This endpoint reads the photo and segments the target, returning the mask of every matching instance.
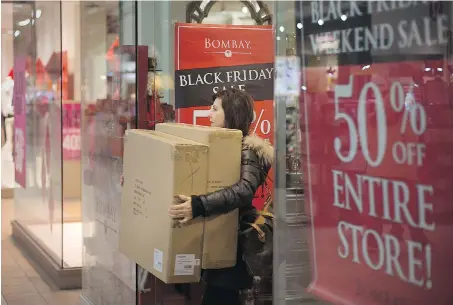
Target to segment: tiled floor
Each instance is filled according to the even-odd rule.
[[[14,215],[13,204],[12,200],[7,200],[3,199],[1,202],[2,207],[1,211],[2,223],[2,248],[1,275],[2,279],[1,284],[2,304],[13,305],[76,305],[80,304],[79,296],[80,290],[64,291],[56,290],[49,286],[38,274],[33,267],[29,264],[24,255],[15,245],[11,237],[11,229],[10,222]]]

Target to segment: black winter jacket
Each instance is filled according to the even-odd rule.
[[[193,217],[203,216],[207,217],[227,213],[235,209],[239,209],[239,217],[246,211],[253,209],[252,201],[256,191],[265,181],[268,173],[273,162],[274,154],[273,147],[266,141],[256,136],[252,135],[244,138],[243,142],[241,164],[241,178],[236,184],[221,190],[206,195],[196,196],[192,196],[192,205]],[[242,252],[238,244],[237,264],[234,267],[221,269],[203,270],[203,278],[207,284],[237,290],[245,289],[251,286],[251,279],[247,272],[245,264],[242,259]]]

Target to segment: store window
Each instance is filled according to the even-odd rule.
[[[277,151],[283,151],[276,164],[276,190],[277,214],[275,235],[274,304],[301,303],[314,300],[323,304],[451,304],[453,296],[446,282],[451,271],[449,260],[452,252],[451,244],[445,242],[453,222],[451,203],[452,159],[450,133],[452,113],[451,106],[451,52],[452,8],[450,2],[436,1],[315,1],[283,2],[277,1],[275,30],[277,43],[275,101],[277,126],[276,141]],[[303,194],[295,201],[294,176],[303,176]],[[297,220],[294,202],[303,201],[305,208]]]
[[[137,127],[136,104],[136,69],[137,65],[147,67],[147,61],[141,62],[137,61],[136,32],[136,1],[80,1],[81,67],[82,151],[82,166],[83,236],[84,244],[83,251],[82,300],[83,304],[121,304],[136,305],[136,264],[121,254],[118,249],[119,214],[121,195],[120,179],[122,172],[123,139],[125,130]]]
[[[14,38],[13,47],[13,61],[9,64],[12,70],[13,87],[14,125],[13,151],[15,167],[15,182],[21,186],[15,189],[15,220],[13,224],[13,235],[19,240],[28,234],[47,250],[46,251],[61,268],[73,262],[64,259],[67,252],[63,248],[63,217],[61,134],[61,110],[62,98],[61,75],[62,67],[60,58],[61,54],[61,9],[59,3],[42,2],[38,4],[32,3],[13,3],[12,25]]]
[[[80,153],[80,99],[78,77],[78,43],[75,39],[77,24],[73,21],[78,12],[71,9],[75,3],[63,3],[51,1],[33,2],[2,2],[2,6],[10,7],[11,13],[9,22],[12,45],[11,53],[2,54],[2,62],[10,69],[8,74],[12,87],[11,100],[11,114],[13,118],[12,151],[14,170],[10,173],[14,182],[15,219],[12,223],[13,236],[34,261],[39,262],[42,271],[60,288],[80,288],[82,259],[81,212]],[[72,14],[65,14],[69,10]]]

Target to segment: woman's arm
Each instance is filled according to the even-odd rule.
[[[239,181],[233,185],[206,195],[192,196],[192,212],[193,218],[200,216],[208,217],[209,216],[227,213],[237,208],[242,208],[251,205],[257,188],[265,181],[265,170],[261,167],[256,154],[253,150],[248,149],[242,152],[241,171],[241,177]]]

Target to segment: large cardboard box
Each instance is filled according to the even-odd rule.
[[[172,123],[156,124],[156,131],[162,132],[201,143],[209,146],[208,161],[208,184],[207,189],[209,193],[232,185],[239,181],[240,177],[242,142],[242,132],[238,130]],[[203,269],[217,269],[231,267],[236,265],[238,228],[238,211],[234,210],[227,214],[216,216],[212,216],[205,219],[205,225],[203,241],[203,255],[201,263]]]
[[[199,143],[176,137],[171,138],[158,136],[155,132],[146,130],[129,130],[126,135],[123,167],[124,181],[121,204],[119,238],[119,250],[129,258],[150,272],[165,283],[188,283],[200,281],[200,261],[202,257],[202,239],[204,227],[203,218],[199,218],[192,220],[184,226],[178,226],[168,215],[169,207],[175,202],[177,194],[203,194],[207,192],[208,147]]]

